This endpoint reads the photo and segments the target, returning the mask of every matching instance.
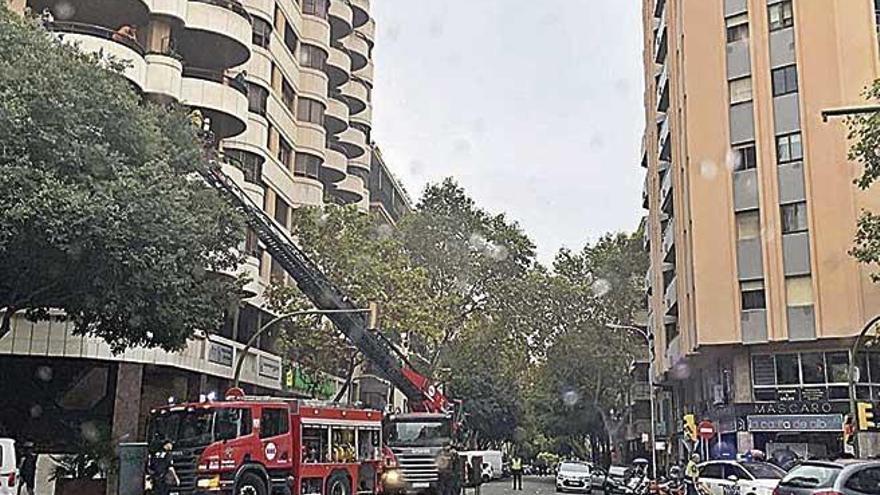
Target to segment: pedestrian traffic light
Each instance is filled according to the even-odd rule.
[[[851,415],[848,414],[844,416],[843,429],[843,439],[844,445],[853,445],[854,443],[855,424]]]
[[[860,431],[866,431],[873,430],[877,427],[874,421],[873,404],[865,402],[859,402],[857,405],[857,409],[858,427]]]
[[[685,439],[694,442],[697,440],[697,427],[694,414],[686,414],[683,418],[683,432]]]

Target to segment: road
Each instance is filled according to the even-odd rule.
[[[525,476],[523,480],[523,491],[512,491],[512,479],[507,479],[494,482],[481,486],[481,495],[555,495],[555,485],[554,478],[550,476],[541,477],[533,476]],[[466,489],[466,495],[473,495],[473,489]]]

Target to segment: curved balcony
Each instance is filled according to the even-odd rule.
[[[353,12],[353,26],[357,28],[366,24],[370,18],[369,11],[370,13],[370,0],[351,0],[351,4]]]
[[[363,80],[367,81],[371,86],[374,81],[374,64],[372,60],[369,60],[367,65],[363,68],[357,71],[354,71],[354,75]]]
[[[330,44],[330,25],[328,21],[312,15],[302,15],[302,22],[301,38],[303,42],[309,43],[326,49]]]
[[[342,86],[341,91],[342,96],[346,101],[349,107],[351,115],[355,115],[361,113],[366,109],[368,102],[368,90],[364,82],[354,78],[352,78],[349,82]]]
[[[106,26],[114,30],[123,25],[140,26],[146,26],[150,18],[150,9],[152,0],[68,0],[61,2],[54,0],[27,0],[26,5],[35,13],[39,13],[48,8],[53,14],[56,20],[61,21],[100,26]]]
[[[358,129],[354,127],[350,127],[338,135],[338,139],[339,145],[349,159],[357,158],[365,154],[366,154],[366,136]]]
[[[274,0],[242,0],[243,5],[248,12],[252,15],[259,16],[271,24],[274,24],[275,6]]]
[[[146,76],[143,91],[151,96],[154,101],[171,103],[180,99],[183,65],[179,59],[170,55],[159,53],[149,53],[144,56],[147,66]]]
[[[178,38],[178,50],[187,62],[194,66],[215,69],[226,69],[244,64],[250,58],[250,48],[252,36],[250,15],[237,0],[188,0],[186,28]]]
[[[188,0],[147,0],[150,4],[150,13],[153,15],[169,17],[185,23],[186,17]]]
[[[322,125],[298,121],[297,120],[296,125],[295,145],[297,150],[307,152],[323,158],[326,150],[326,131]]]
[[[345,179],[347,175],[347,158],[342,152],[332,149],[326,149],[326,158],[321,167],[321,180],[327,184],[331,184],[339,182]]]
[[[136,40],[116,34],[114,30],[95,25],[76,22],[54,22],[49,28],[58,35],[62,41],[76,46],[85,53],[100,53],[104,60],[114,59],[118,61],[125,61],[130,64],[123,70],[123,75],[142,91],[146,80],[147,65],[144,55],[144,49]]]
[[[371,169],[371,153],[366,153],[358,157],[348,160],[347,164],[349,169],[353,168],[364,172],[364,176],[369,177]]]
[[[301,68],[299,76],[298,87],[299,93],[302,95],[326,104],[328,89],[328,76],[322,71],[316,69],[306,68]]]
[[[182,80],[181,99],[185,104],[201,108],[205,116],[211,119],[211,127],[217,138],[224,139],[238,135],[245,130],[248,119],[248,108],[247,89],[244,84],[220,72],[211,70],[191,67],[184,67]]]
[[[247,75],[249,80],[256,81],[266,88],[272,88],[271,84],[272,58],[268,50],[254,45],[251,57],[246,64]]]
[[[353,29],[353,11],[351,6],[348,2],[342,1],[331,1],[329,7],[328,18],[331,28],[331,40],[338,40],[352,33]]]
[[[361,201],[366,195],[366,190],[363,181],[358,177],[351,175],[347,175],[345,179],[339,182],[334,185],[333,194],[343,202],[346,204],[353,204]]]
[[[293,204],[296,206],[322,206],[324,203],[323,199],[324,193],[324,185],[318,180],[298,176],[293,179],[293,186],[291,192],[291,197],[294,198]]]
[[[372,105],[367,105],[363,111],[355,115],[351,115],[350,120],[351,123],[358,123],[372,129]]]
[[[325,127],[329,135],[339,134],[344,131],[348,127],[350,118],[349,109],[346,103],[336,98],[330,98],[325,113]]]
[[[224,150],[229,149],[239,150],[255,154],[261,157],[264,164],[266,160],[266,144],[268,141],[268,122],[266,118],[258,114],[253,113],[249,113],[247,127],[244,132],[223,142]]]
[[[349,81],[351,70],[351,59],[345,47],[340,43],[333,43],[329,49],[325,69],[329,77],[329,82],[331,87],[339,87]]]
[[[367,65],[370,51],[369,46],[365,38],[357,32],[355,32],[350,36],[346,37],[343,42],[351,57],[351,67],[352,71],[357,71],[363,69]]]
[[[375,42],[376,24],[374,19],[370,18],[366,23],[361,26],[357,27],[357,32],[363,35],[371,47],[375,46]]]

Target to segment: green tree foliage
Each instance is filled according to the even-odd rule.
[[[863,190],[869,189],[880,177],[880,113],[874,113],[853,116],[848,118],[849,133],[848,137],[853,143],[849,152],[848,158],[853,161],[859,162],[863,167],[861,174],[855,181],[856,185]],[[851,253],[856,259],[865,264],[875,266],[880,264],[880,215],[874,212],[863,211],[858,221],[854,247]],[[874,104],[880,101],[880,79],[865,91],[865,97]],[[871,278],[876,282],[880,282],[880,274],[874,272]]]
[[[195,329],[210,329],[219,325],[230,294],[237,292],[236,283],[208,272],[234,268],[240,259],[233,248],[240,244],[244,227],[235,212],[210,188],[192,177],[206,162],[202,146],[181,109],[165,109],[142,102],[116,68],[58,42],[54,37],[0,7],[0,196],[0,308],[5,309],[0,337],[8,331],[11,315],[21,311],[32,317],[46,317],[50,309],[59,309],[75,323],[76,331],[103,337],[117,352],[134,345],[180,348]]]

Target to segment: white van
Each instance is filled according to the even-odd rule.
[[[461,456],[465,456],[469,465],[473,456],[482,456],[483,466],[481,470],[481,476],[484,482],[502,478],[502,455],[501,451],[495,450],[482,450],[480,451],[466,451],[458,453]]]
[[[18,489],[20,481],[17,465],[17,459],[15,449],[14,440],[5,438],[0,438],[0,495],[18,495]]]

